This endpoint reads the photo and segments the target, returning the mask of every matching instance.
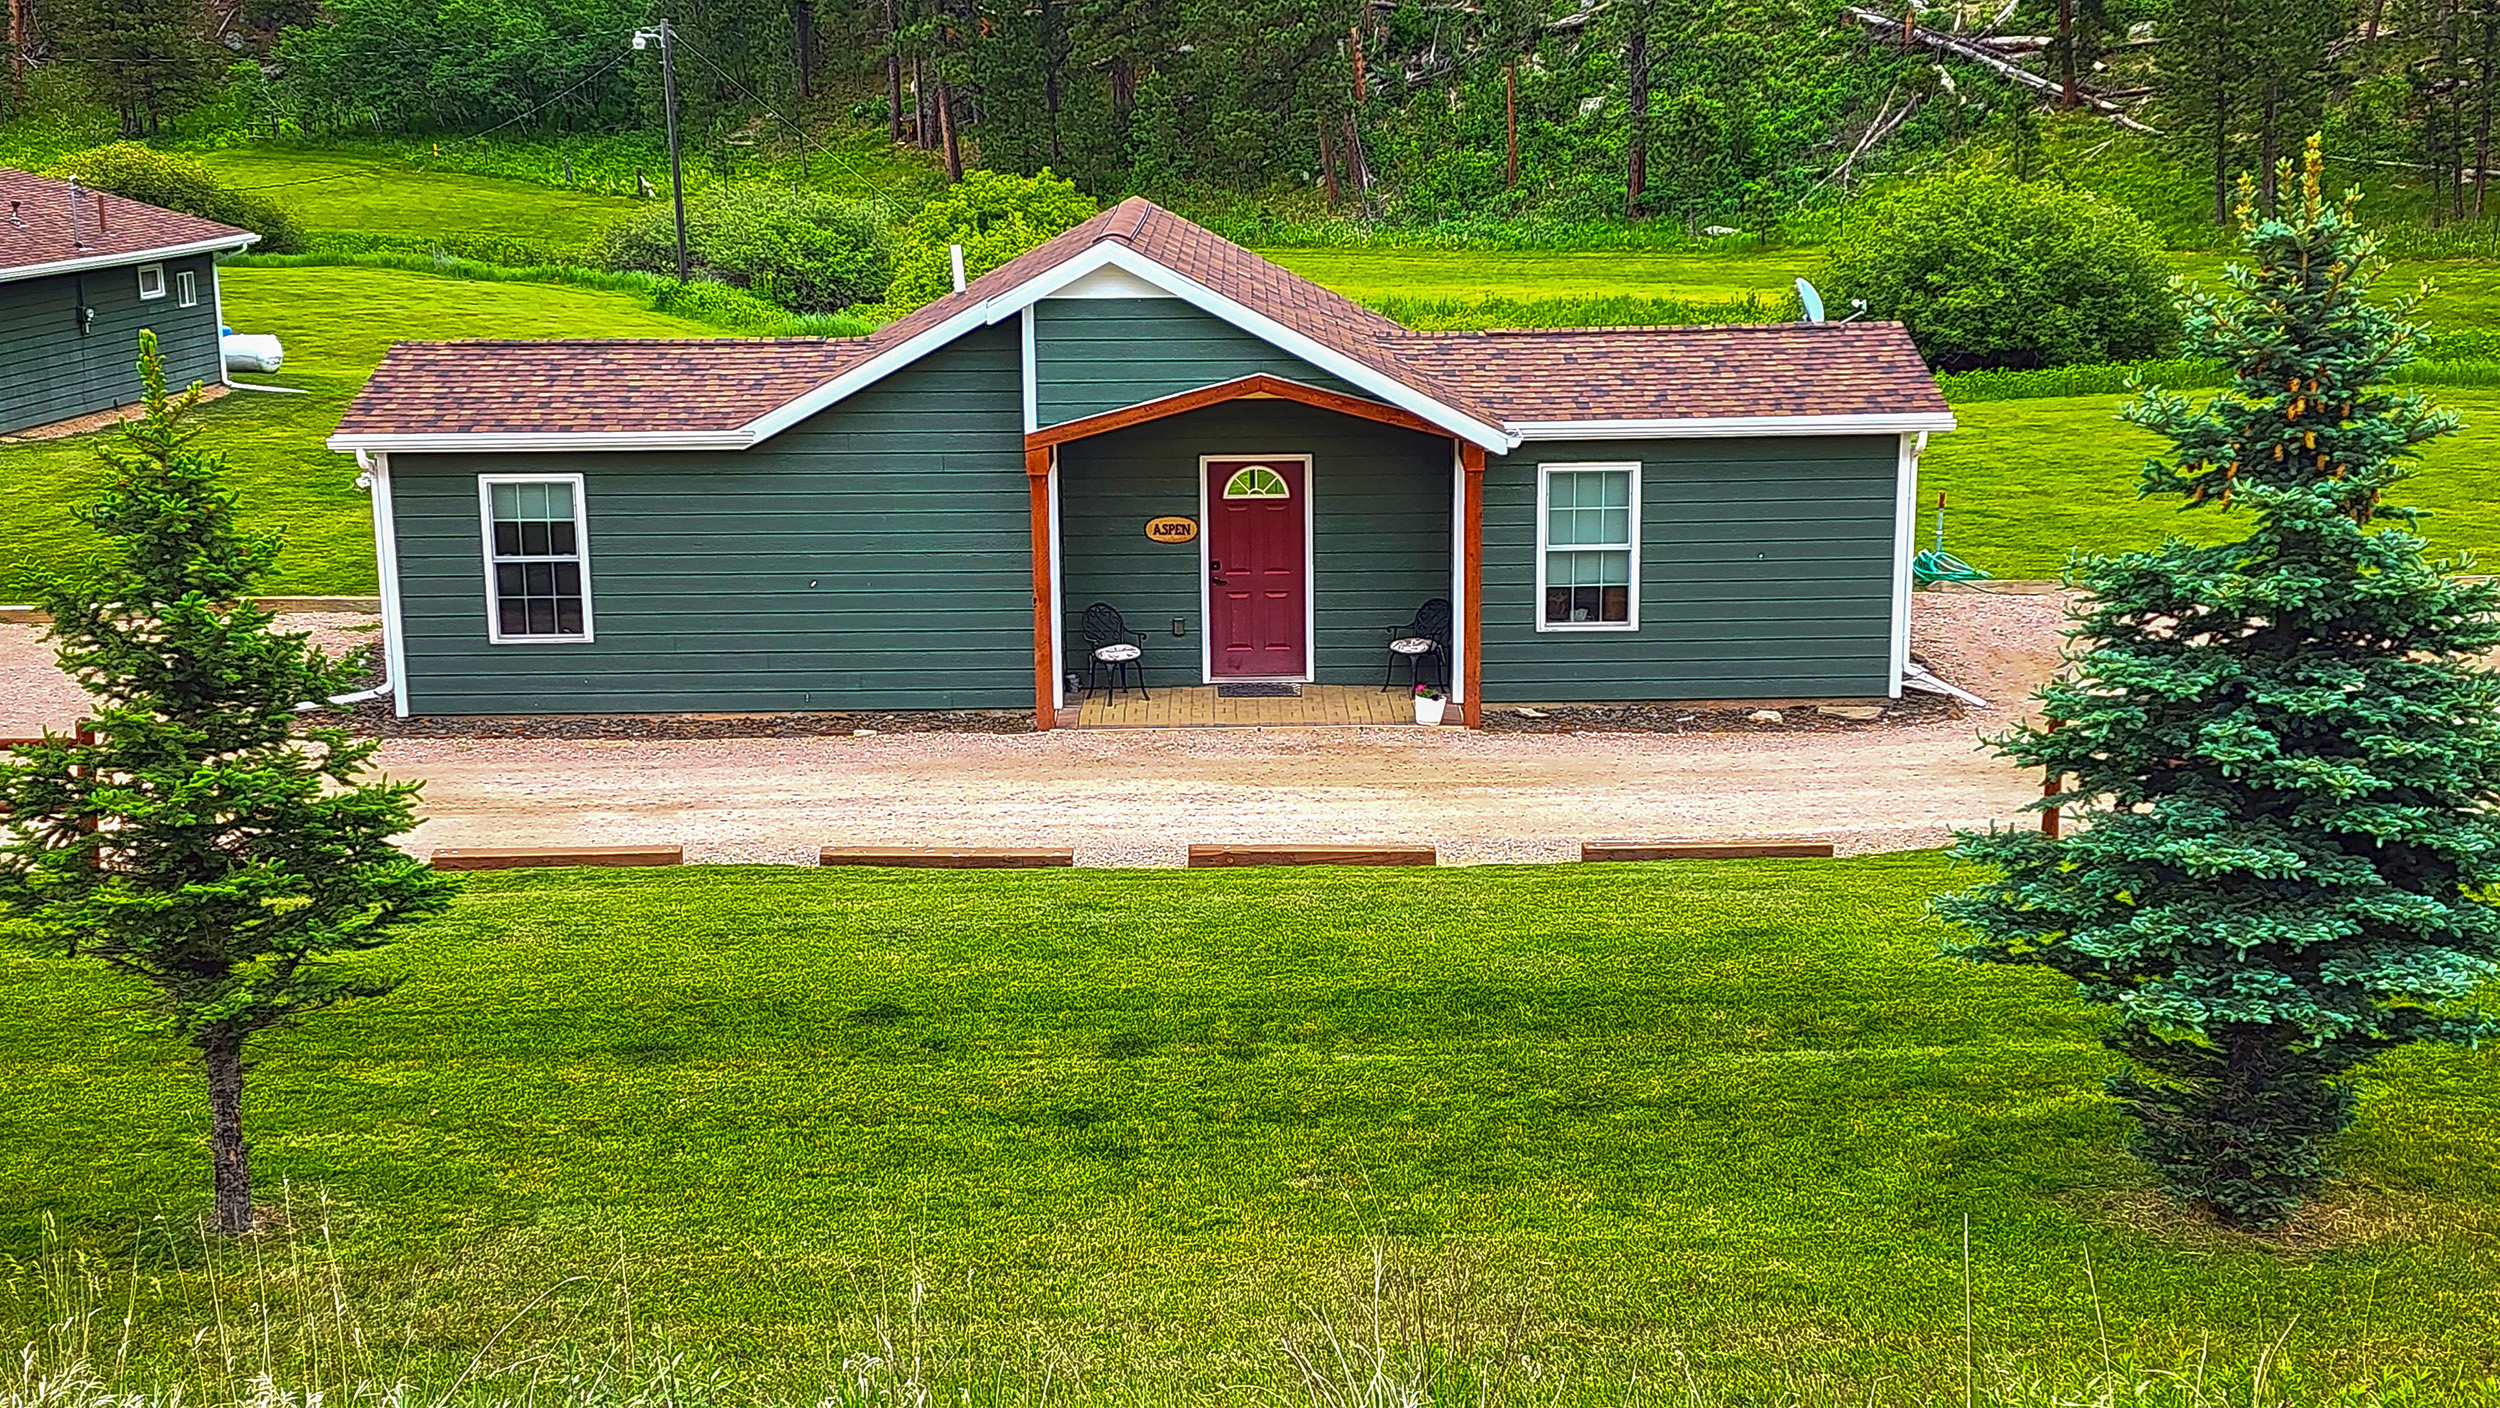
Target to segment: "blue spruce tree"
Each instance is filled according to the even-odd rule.
[[[2155,390],[2125,413],[2172,444],[2145,468],[2142,492],[2252,515],[2247,538],[2208,548],[2181,543],[2079,563],[2069,671],[2038,695],[2053,728],[2024,728],[1995,741],[2004,756],[2072,778],[2057,799],[2080,822],[2062,838],[2011,830],[1962,837],[1957,853],[1999,877],[1937,905],[1974,935],[1954,949],[1971,960],[2046,965],[2070,976],[2117,1013],[2108,1044],[2129,1063],[2110,1089],[2137,1126],[2131,1147],[2173,1191],[2233,1225],[2269,1228],[2290,1218],[2328,1175],[2324,1146],[2356,1118],[2355,1069],[2385,1050],[2413,1042],[2466,1043],[2495,1030],[2470,1003],[2500,967],[2500,915],[2485,896],[2500,879],[2500,679],[2474,662],[2500,642],[2500,590],[2441,571],[2387,494],[2413,471],[2422,443],[2455,431],[2457,418],[2385,385],[2426,341],[2409,300],[2373,303],[2370,284],[2385,267],[2351,209],[2321,200],[2319,144],[2310,140],[2298,203],[2258,220],[2243,180],[2239,215],[2246,265],[2230,270],[2231,292],[2183,299],[2189,350],[2237,369],[2231,390],[2200,405]]]

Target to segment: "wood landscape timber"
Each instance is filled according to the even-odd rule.
[[[457,847],[436,849],[428,858],[432,869],[449,871],[474,871],[530,868],[675,866],[683,863],[682,847],[672,846],[638,845],[596,845],[553,848],[513,847]]]

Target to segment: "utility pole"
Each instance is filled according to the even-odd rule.
[[[1505,105],[1507,149],[1506,188],[1516,188],[1518,176],[1518,143],[1516,97],[1516,81],[1517,65],[1515,61],[1505,68]]]
[[[665,17],[655,30],[636,30],[632,47],[641,51],[654,36],[659,40],[663,70],[664,113],[669,154],[675,219],[677,276],[681,285],[689,281],[686,223],[675,97],[673,59],[673,26]]]

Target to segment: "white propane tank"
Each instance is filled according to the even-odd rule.
[[[280,370],[283,362],[283,351],[279,338],[273,335],[228,333],[221,337],[221,348],[225,366],[229,371],[272,372]]]

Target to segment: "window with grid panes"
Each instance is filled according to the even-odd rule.
[[[1543,563],[1542,621],[1548,626],[1629,626],[1633,620],[1633,569],[1637,528],[1635,465],[1577,468],[1553,467],[1545,470],[1540,549]]]
[[[486,486],[492,535],[490,588],[497,639],[558,639],[587,637],[589,616],[578,487],[570,481],[489,482]]]

